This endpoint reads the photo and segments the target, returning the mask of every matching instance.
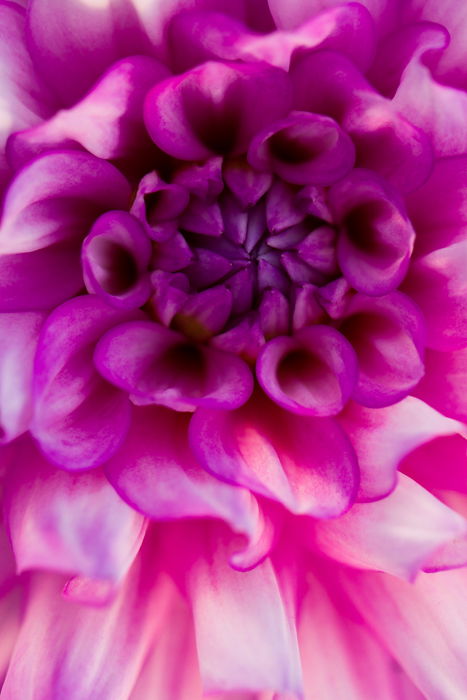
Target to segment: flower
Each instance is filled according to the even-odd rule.
[[[0,231],[0,402],[2,537],[0,565],[1,618],[0,673],[4,700],[152,700],[330,698],[463,698],[467,691],[464,651],[467,628],[461,614],[467,590],[467,524],[464,434],[467,321],[464,270],[467,211],[467,108],[466,15],[460,3],[308,0],[209,1],[143,0],[0,0],[0,61],[2,97],[0,181],[4,190]]]

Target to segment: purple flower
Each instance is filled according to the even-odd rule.
[[[467,205],[467,16],[460,2],[286,0],[163,0],[0,0],[0,182],[3,193],[0,233],[0,495],[4,516],[0,527],[1,695],[6,700],[197,700],[208,696],[223,700],[415,698],[454,700],[467,694],[464,657],[467,629],[461,614],[467,593],[467,492],[465,470],[467,327],[465,280]]]

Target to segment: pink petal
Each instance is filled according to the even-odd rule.
[[[355,504],[348,513],[335,520],[319,521],[310,526],[311,541],[318,549],[334,559],[356,568],[384,571],[393,575],[412,580],[438,550],[455,537],[467,535],[467,521],[445,505],[407,476],[400,474],[395,490],[387,497],[373,503]]]
[[[465,390],[467,379],[467,348],[452,352],[439,352],[432,350],[427,350],[425,357],[425,375],[415,389],[414,394],[445,415],[460,421],[467,422],[467,398]]]
[[[144,518],[124,503],[111,486],[101,471],[94,471],[83,474],[69,474],[48,463],[40,454],[31,441],[23,439],[22,445],[18,448],[6,479],[6,518],[16,559],[18,572],[37,568],[116,582],[125,575],[138,551],[145,531],[146,524]]]
[[[163,65],[151,58],[142,56],[134,56],[122,60],[111,67],[85,97],[72,108],[58,111],[50,120],[13,136],[8,145],[8,153],[11,163],[17,168],[32,158],[48,150],[70,147],[78,143],[95,156],[106,159],[118,159],[134,157],[136,152],[141,159],[150,145],[143,123],[143,102],[147,90],[160,80],[167,77],[168,71]]]
[[[209,543],[206,553],[201,553],[188,574],[188,589],[193,611],[197,649],[204,690],[209,693],[224,691],[258,691],[272,689],[280,693],[301,694],[301,673],[296,635],[271,562],[267,560],[251,571],[238,573],[231,569],[226,560],[226,553],[221,540],[217,537]]]
[[[129,426],[130,416],[130,405],[126,396],[105,382],[94,369],[92,360],[95,343],[108,328],[130,318],[139,317],[140,312],[127,312],[114,309],[94,295],[78,297],[57,308],[48,318],[43,328],[36,357],[35,372],[35,399],[33,424],[31,430],[47,457],[60,466],[71,470],[87,468],[103,463],[115,452],[123,441]]]
[[[100,373],[110,382],[130,393],[137,403],[153,403],[163,405],[179,411],[192,411],[198,406],[208,406],[233,409],[247,401],[253,389],[253,381],[250,369],[243,360],[231,354],[197,344],[186,339],[183,335],[152,322],[141,321],[121,325],[105,335],[97,346],[95,360]]]
[[[390,493],[395,486],[397,468],[403,458],[417,448],[439,436],[456,434],[460,428],[460,424],[443,416],[416,398],[408,397],[392,406],[376,410],[363,407],[351,402],[337,418],[350,438],[358,459],[361,480],[358,495],[358,500],[366,501],[380,498]]]
[[[64,151],[46,154],[29,164],[16,176],[6,194],[0,231],[0,252],[8,254],[24,253],[41,249],[48,245],[82,237],[91,223],[100,213],[112,208],[123,208],[128,203],[130,195],[130,184],[114,166],[89,154],[79,151]]]
[[[463,698],[467,687],[467,672],[464,659],[465,641],[467,630],[465,617],[461,613],[465,597],[466,569],[461,569],[433,574],[420,574],[416,582],[412,584],[382,573],[368,572],[342,571],[338,578],[365,621],[426,697],[453,698]]]
[[[34,357],[36,351],[40,328],[45,318],[44,314],[36,312],[6,313],[0,314],[0,441],[11,441],[26,430],[29,426],[32,415],[32,386]]]
[[[256,395],[246,406],[234,411],[198,409],[190,423],[190,443],[193,451],[202,466],[217,477],[231,483],[243,486],[281,503],[293,513],[312,515],[316,517],[335,517],[345,511],[353,501],[357,478],[357,465],[350,443],[335,421],[328,418],[316,418],[293,415]],[[311,442],[314,450],[308,449]]]

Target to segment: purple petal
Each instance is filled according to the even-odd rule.
[[[95,344],[109,327],[135,317],[139,317],[139,312],[127,312],[109,307],[98,296],[83,296],[69,301],[59,307],[49,316],[42,330],[35,362],[35,394],[34,417],[31,430],[47,457],[60,466],[72,471],[97,466],[105,461],[119,448],[129,427],[130,415],[130,405],[126,396],[105,382],[94,369],[92,359]]]
[[[108,381],[132,394],[136,402],[160,404],[181,411],[192,411],[198,406],[209,406],[233,409],[247,401],[254,386],[250,369],[241,359],[213,348],[201,346],[187,340],[183,335],[152,322],[141,321],[121,325],[105,335],[96,348],[95,361],[99,371]]]

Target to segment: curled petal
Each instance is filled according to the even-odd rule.
[[[348,304],[340,330],[351,343],[357,355],[359,371],[358,378],[353,398],[362,405],[375,408],[390,405],[405,397],[413,387],[417,385],[424,373],[423,359],[425,336],[425,330],[423,318],[417,306],[406,296],[398,291],[375,299],[359,294],[355,295]]]
[[[184,160],[202,160],[218,154],[237,154],[245,151],[252,136],[267,124],[285,115],[290,107],[290,89],[287,75],[283,70],[257,63],[245,64],[209,62],[182,75],[164,81],[149,92],[145,104],[145,123],[152,138],[159,147],[171,155]],[[251,110],[251,100],[260,100],[264,109]]]
[[[257,377],[264,391],[283,408],[298,414],[324,416],[334,415],[340,412],[352,393],[357,379],[357,363],[354,351],[346,339],[337,331],[331,327],[318,325],[305,328],[295,333],[294,338],[278,337],[268,342],[260,352],[257,365]]]
[[[119,448],[129,427],[130,415],[130,405],[126,396],[105,382],[95,370],[92,361],[95,343],[108,328],[130,318],[139,317],[141,313],[114,309],[106,305],[104,301],[94,295],[75,298],[57,308],[48,318],[42,329],[35,362],[34,383],[34,416],[31,430],[47,457],[60,466],[70,470],[86,469],[103,463]]]
[[[244,407],[232,412],[198,409],[190,422],[190,444],[201,465],[213,474],[226,481],[249,488],[258,493],[281,503],[293,513],[312,515],[316,517],[335,517],[345,511],[353,501],[358,482],[358,467],[349,439],[333,419],[308,417],[293,415],[256,395]]]
[[[114,166],[87,153],[79,151],[65,151],[46,154],[26,166],[16,177],[7,191],[0,228],[0,253],[15,254],[36,251],[49,245],[82,237],[93,220],[101,213],[110,208],[122,208],[128,203],[130,195],[129,183]]]
[[[112,306],[119,308],[138,308],[146,302],[152,290],[148,268],[152,249],[150,241],[137,220],[128,213],[122,211],[106,212],[95,222],[83,243],[82,252],[83,275],[88,291],[99,294]]]
[[[406,274],[415,238],[413,228],[398,198],[398,194],[368,171],[354,170],[351,174],[332,187],[329,194],[331,208],[341,228],[337,246],[337,255],[340,266],[350,284],[356,289],[366,294],[377,295],[385,294],[398,286]]]
[[[255,137],[249,147],[248,160],[257,169],[263,171],[272,171],[290,183],[300,185],[314,185],[327,186],[335,182],[348,173],[354,164],[355,154],[353,143],[346,133],[331,118],[307,112],[294,112],[286,118],[269,126]]]
[[[142,321],[121,325],[105,335],[96,348],[95,361],[100,373],[113,384],[129,392],[137,403],[153,403],[163,405],[179,411],[192,411],[198,406],[209,406],[233,409],[247,401],[252,391],[253,385],[251,372],[245,362],[231,354],[190,342],[184,336],[155,323]]]

